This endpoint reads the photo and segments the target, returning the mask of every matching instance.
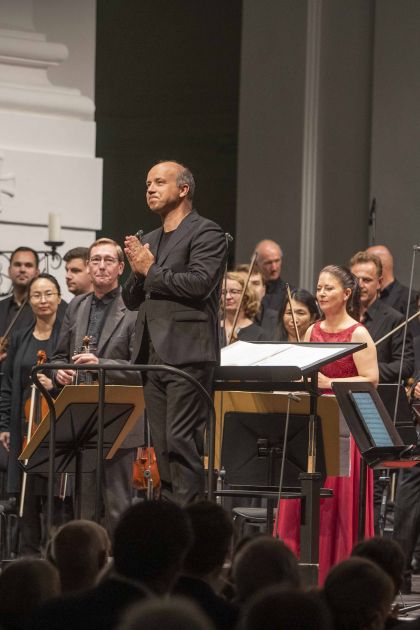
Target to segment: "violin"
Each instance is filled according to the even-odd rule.
[[[48,412],[48,406],[46,400],[38,392],[35,383],[32,383],[31,388],[31,394],[25,404],[25,420],[28,424],[27,430],[27,434],[23,441],[23,449],[29,444],[37,428],[40,421]],[[26,490],[27,474],[25,471],[22,478],[22,484],[20,497],[19,516],[22,517],[23,513]],[[45,350],[39,350],[37,353],[37,366],[44,364],[47,360],[47,356]],[[24,460],[25,467],[29,460]]]
[[[82,383],[90,386],[93,382],[92,374],[90,371],[86,371],[81,374],[77,370],[75,378],[75,384],[80,384]],[[90,353],[92,350],[91,346],[92,344],[92,336],[85,335],[82,340],[82,346],[80,352],[83,353]]]

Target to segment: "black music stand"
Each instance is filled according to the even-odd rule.
[[[280,475],[280,462],[283,452],[284,444],[286,413],[262,413],[228,412],[224,417],[221,464],[226,469],[225,482],[232,485],[277,486]],[[300,490],[299,475],[307,470],[308,437],[308,415],[291,413],[288,432],[284,476],[284,486]],[[317,454],[318,468],[322,475],[321,484],[325,479],[325,464],[320,423],[317,421]]]
[[[404,444],[389,414],[378,393],[370,382],[333,382],[332,387],[347,424],[362,457],[361,468],[359,507],[359,538],[363,539],[365,527],[366,466],[377,469],[392,468],[407,468],[417,465],[420,461],[420,457],[416,452],[416,444],[408,445]]]
[[[81,474],[96,471],[98,442],[98,385],[65,386],[56,401],[56,428],[55,473],[71,473],[75,475],[76,518],[80,518],[81,496]],[[111,459],[127,434],[138,420],[144,408],[143,398],[140,392],[141,388],[131,386],[105,386],[105,392],[103,446],[103,459]],[[28,464],[22,467],[26,473],[49,473],[49,438],[50,416],[49,412],[39,425],[30,442],[20,455],[19,460],[28,460]],[[97,495],[101,496],[101,488],[96,488]]]

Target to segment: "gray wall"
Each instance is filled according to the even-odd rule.
[[[394,253],[396,274],[408,285],[411,266],[412,244],[420,244],[420,45],[420,2],[416,0],[405,0],[399,3],[392,0],[380,0],[376,6],[373,115],[372,136],[371,195],[377,197],[377,242],[387,244]],[[416,263],[415,286],[420,287],[420,261]]]
[[[420,120],[418,109],[420,98],[420,3],[416,0],[397,2],[393,0],[310,0],[320,4],[319,51],[320,58],[317,109],[313,115],[317,133],[316,159],[313,165],[316,187],[313,277],[315,282],[320,267],[329,263],[345,264],[354,252],[369,245],[368,213],[372,197],[376,196],[378,212],[377,242],[385,242],[394,252],[398,275],[407,284],[412,242],[420,241]],[[285,252],[284,278],[295,284],[299,279],[300,228],[302,223],[302,189],[305,159],[303,150],[307,34],[307,0],[244,0],[242,42],[238,171],[238,194],[236,260],[249,260],[255,241],[266,236],[281,242]]]
[[[259,239],[270,237],[280,241],[285,254],[285,273],[296,282],[299,257],[300,216],[302,167],[305,41],[303,36],[306,26],[306,2],[293,0],[260,0],[244,0],[243,4],[238,171],[237,217],[235,249],[237,262],[249,262],[254,246]]]

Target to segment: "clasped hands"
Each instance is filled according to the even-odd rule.
[[[136,274],[146,276],[150,268],[155,261],[155,257],[150,250],[148,243],[142,245],[136,236],[130,235],[125,237],[124,246],[125,244],[124,250],[132,270]]]

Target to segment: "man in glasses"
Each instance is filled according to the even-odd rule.
[[[193,208],[194,180],[192,173],[182,164],[170,161],[156,164],[148,173],[146,184],[146,201],[152,212],[159,216],[163,226],[145,236],[141,244],[136,236],[126,236],[125,251],[133,272],[123,290],[124,301],[130,309],[139,309],[133,361],[155,365],[165,364],[178,367],[199,381],[208,392],[212,389],[213,366],[219,361],[218,314],[221,284],[226,256],[225,235],[217,224],[200,216]],[[144,378],[146,408],[161,480],[161,498],[183,505],[204,497],[203,449],[204,431],[208,415],[208,408],[193,385],[184,378],[167,372],[149,371]]]
[[[53,361],[65,363],[73,362],[78,365],[115,361],[117,369],[107,376],[107,383],[141,385],[140,373],[119,371],[118,365],[124,366],[130,362],[134,339],[136,314],[128,311],[122,299],[119,280],[124,268],[123,253],[121,247],[111,239],[101,237],[90,246],[88,254],[88,271],[92,280],[93,292],[76,296],[68,306]],[[140,429],[137,425],[124,441],[122,446],[112,459],[104,461],[103,499],[105,514],[105,526],[112,535],[119,516],[131,503],[132,485],[132,466],[137,446],[141,443]],[[82,518],[92,519],[94,515],[95,497],[94,475],[82,475]],[[54,377],[59,386],[73,384],[76,372],[73,370],[58,369]],[[90,339],[92,349],[89,353],[82,351],[83,340],[86,336]]]

